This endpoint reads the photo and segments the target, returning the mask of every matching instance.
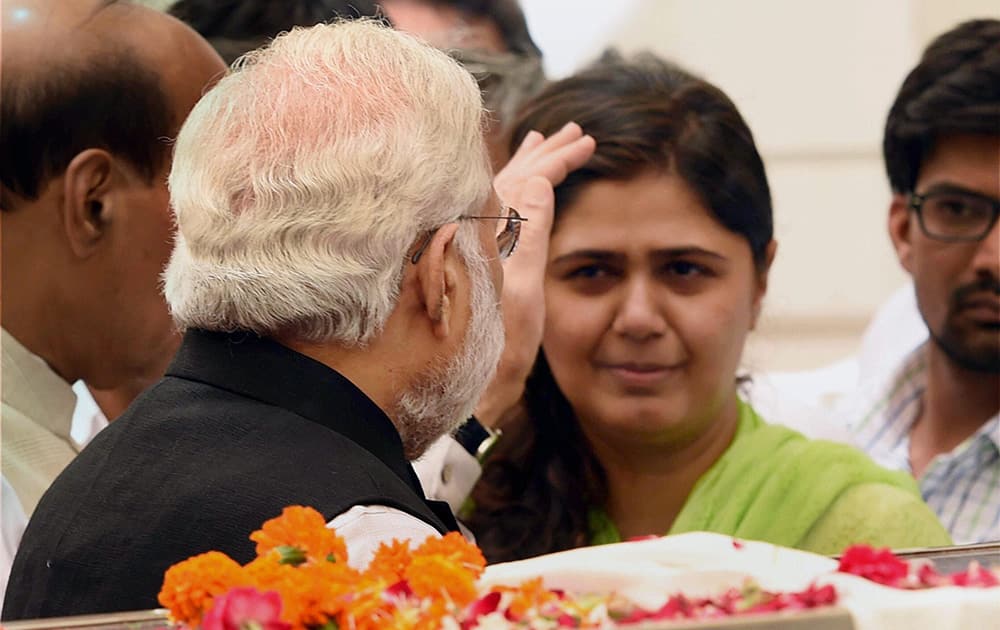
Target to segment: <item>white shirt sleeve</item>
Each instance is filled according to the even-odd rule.
[[[365,569],[382,543],[388,544],[394,539],[410,541],[412,549],[429,537],[439,537],[440,533],[435,528],[414,516],[395,508],[381,505],[358,505],[340,514],[326,525],[335,530],[345,541],[348,553],[348,564],[359,570]]]
[[[0,546],[0,608],[2,608],[9,577],[16,552],[27,523],[27,519],[20,502],[14,490],[4,477],[0,476],[0,508],[2,508],[2,516],[0,520],[2,527],[2,546]]]
[[[478,480],[482,472],[481,466],[476,457],[468,453],[452,436],[444,436],[432,444],[424,454],[412,463],[427,497],[431,499],[447,502],[453,513],[457,514]]]

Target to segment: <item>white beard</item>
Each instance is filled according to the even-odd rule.
[[[412,461],[423,454],[430,445],[445,434],[450,434],[469,417],[494,375],[504,347],[504,324],[486,259],[478,251],[468,252],[471,247],[463,247],[463,252],[472,284],[470,321],[461,351],[444,365],[421,377],[416,384],[397,401],[395,409],[396,426],[400,433],[406,457]]]

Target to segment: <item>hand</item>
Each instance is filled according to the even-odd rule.
[[[523,392],[525,381],[534,363],[541,342],[544,325],[544,278],[554,211],[554,187],[563,181],[570,172],[583,165],[593,154],[596,144],[593,138],[584,134],[578,124],[570,123],[548,138],[535,131],[529,132],[509,162],[495,177],[494,187],[501,200],[513,207],[528,220],[522,224],[520,241],[516,252],[504,262],[504,279],[502,302],[506,335],[506,344],[496,375],[477,406],[475,413],[478,420],[486,426],[495,427],[504,412],[517,403]]]

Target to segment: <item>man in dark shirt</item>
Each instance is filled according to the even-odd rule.
[[[243,562],[254,555],[247,534],[290,503],[315,506],[346,539],[353,563],[364,564],[380,542],[398,538],[419,539],[457,528],[447,508],[426,500],[408,461],[467,418],[493,374],[503,346],[500,259],[514,251],[520,225],[516,212],[501,206],[491,188],[491,171],[482,133],[482,106],[476,83],[454,60],[417,40],[370,22],[318,26],[284,35],[224,79],[197,104],[178,136],[169,182],[178,230],[164,288],[176,324],[187,333],[167,376],[144,394],[74,460],[40,501],[15,560],[3,615],[4,620],[152,608],[165,568],[192,555],[216,548]]]

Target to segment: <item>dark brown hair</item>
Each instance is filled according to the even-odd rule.
[[[883,150],[886,167],[892,189],[899,194],[913,192],[922,164],[932,151],[940,135],[964,133],[983,135],[1000,135],[1000,19],[983,19],[966,22],[939,36],[927,48],[918,64],[905,79],[888,115],[884,136]]]
[[[533,128],[547,136],[573,120],[598,141],[595,155],[556,188],[556,223],[584,187],[598,180],[628,180],[651,170],[675,173],[684,179],[723,226],[747,239],[756,266],[763,270],[773,230],[771,200],[764,168],[748,127],[729,98],[717,88],[674,65],[646,54],[628,62],[613,54],[581,73],[551,85],[526,105],[513,131],[512,148]],[[539,353],[520,406],[505,417],[505,433],[487,463],[472,496],[475,508],[467,521],[490,562],[518,559],[589,544],[589,510],[605,505],[608,496],[604,473],[583,435],[570,404],[553,379],[543,351]]]

